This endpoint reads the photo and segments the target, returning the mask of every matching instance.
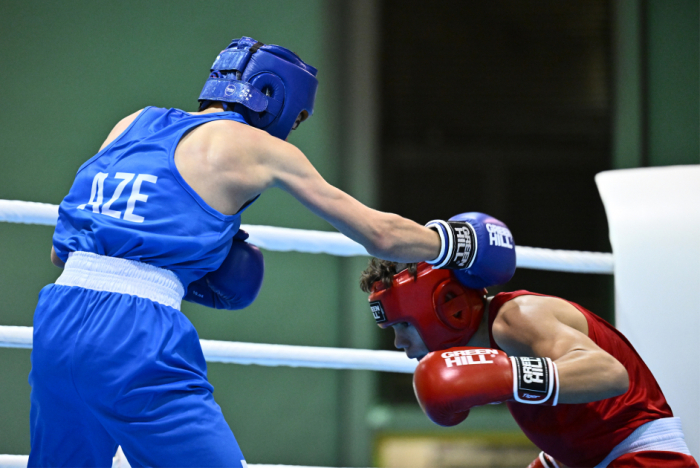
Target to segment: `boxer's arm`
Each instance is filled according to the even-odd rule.
[[[55,251],[54,247],[52,245],[51,250],[51,256],[50,254],[51,261],[54,265],[60,268],[64,268],[65,264],[58,256]]]
[[[621,395],[627,391],[629,384],[627,371],[619,361],[596,345],[587,335],[588,329],[586,320],[582,313],[565,301],[556,298],[535,296],[520,296],[502,305],[493,326],[493,335],[496,342],[507,354],[514,356],[528,356],[549,357],[556,363],[559,377],[559,404],[585,403]]]
[[[371,255],[388,260],[403,262],[415,262],[435,259],[440,251],[440,242],[438,234],[432,230],[400,216],[371,209],[344,192],[327,183],[299,149],[294,146],[275,138],[265,140],[263,148],[263,164],[270,177],[270,186],[280,188],[288,192],[314,213],[327,221],[346,236],[363,245]]]

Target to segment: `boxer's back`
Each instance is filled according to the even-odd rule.
[[[145,109],[128,123],[128,127],[104,146],[100,152],[81,166],[69,193],[60,205],[58,222],[53,242],[58,256],[65,262],[70,251],[82,251],[135,260],[172,270],[180,279],[184,286],[208,272],[215,270],[228,251],[230,241],[240,227],[240,213],[228,216],[212,208],[183,178],[175,164],[174,156],[177,146],[185,135],[203,124],[220,120],[243,121],[238,114],[227,112],[194,115],[180,110],[149,107]]]

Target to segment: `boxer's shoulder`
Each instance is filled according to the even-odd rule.
[[[125,117],[118,122],[113,128],[110,132],[108,136],[101,146],[100,150],[104,149],[107,146],[127,129],[133,122],[141,113],[144,109],[139,109],[139,110]]]
[[[553,319],[565,325],[578,330],[587,334],[587,321],[582,312],[569,302],[558,297],[529,294],[517,296],[503,303],[499,309],[494,323],[505,323],[514,326],[529,324],[536,326]]]
[[[284,159],[301,153],[296,147],[285,141],[270,135],[265,131],[234,120],[226,119],[217,119],[197,127],[187,134],[178,145],[177,152],[184,152],[194,151],[206,154],[209,159],[218,163],[221,168],[233,168],[240,171],[242,164],[251,163],[259,167],[278,165]]]
[[[557,297],[526,294],[515,297],[502,304],[498,310],[492,326],[492,334],[497,343],[506,351],[514,352],[527,351],[539,341],[544,340],[565,330],[564,326],[588,335],[588,326],[585,316],[570,303]],[[529,348],[519,349],[525,346]]]
[[[235,213],[247,202],[273,186],[295,171],[299,166],[310,165],[307,159],[296,147],[257,128],[229,119],[217,119],[198,126],[182,138],[175,151],[175,164],[181,175],[200,196],[213,207],[223,213]]]
[[[538,340],[543,328],[542,319],[548,315],[537,310],[537,305],[528,299],[534,296],[518,296],[502,304],[496,313],[496,316],[492,324],[492,332],[493,338],[499,347],[510,354],[527,354],[531,349],[530,345]]]

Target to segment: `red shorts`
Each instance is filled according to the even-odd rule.
[[[612,461],[607,467],[612,468],[698,468],[698,464],[692,456],[676,452],[652,451],[643,451],[625,454]]]

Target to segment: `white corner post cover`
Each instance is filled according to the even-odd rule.
[[[614,259],[615,297],[615,315],[617,328],[626,335],[656,377],[675,415],[681,418],[688,448],[696,458],[700,455],[700,304],[700,193],[700,165],[689,165],[609,171],[598,174],[596,180],[606,211]]]

